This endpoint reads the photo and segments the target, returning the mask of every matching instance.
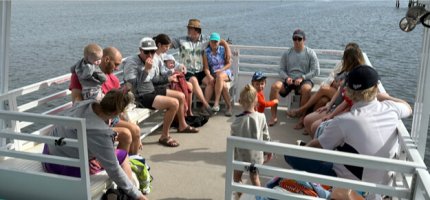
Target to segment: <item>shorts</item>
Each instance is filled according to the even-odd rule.
[[[160,90],[156,90],[153,92],[144,94],[139,96],[137,99],[139,101],[140,105],[146,108],[152,109],[154,110],[156,109],[152,106],[154,101],[156,97],[156,96],[160,95],[162,96],[166,96],[167,90],[168,89],[158,89]]]
[[[202,72],[194,73],[186,73],[185,76],[186,80],[189,81],[189,79],[193,76],[197,78],[199,85],[202,85],[202,81],[206,75],[203,71]]]
[[[283,87],[285,90],[285,92],[279,92],[280,96],[285,97],[293,90],[294,90],[296,95],[300,95],[300,88],[305,84],[310,84],[312,88],[314,84],[311,80],[303,80],[299,86],[294,85],[287,85],[287,83],[285,82],[283,82]]]
[[[42,163],[42,164],[44,171],[51,173],[68,176],[75,177],[81,177],[80,174],[80,168],[76,167],[62,165],[47,163]],[[94,163],[100,164],[99,163],[95,158],[89,160],[90,175],[93,175],[103,170],[105,170],[101,167],[94,168]],[[120,165],[123,163],[126,158],[128,154],[127,151],[120,149],[116,149],[115,152],[118,161]],[[44,144],[43,154],[50,155],[49,152],[48,145]]]

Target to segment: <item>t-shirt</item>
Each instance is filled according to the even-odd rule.
[[[370,102],[355,102],[350,111],[334,118],[330,124],[325,128],[321,136],[319,136],[318,141],[324,149],[328,149],[337,150],[345,152],[389,158],[393,157],[397,148],[397,136],[396,132],[398,121],[402,118],[409,116],[412,113],[408,106],[402,103],[388,101],[379,102],[376,99]],[[388,173],[382,170],[370,169],[333,163],[333,169],[339,177],[365,181],[374,183],[385,184],[388,180]]]
[[[102,85],[102,90],[103,94],[105,94],[112,89],[116,89],[120,88],[120,84],[119,80],[116,76],[116,75],[112,73],[110,74],[106,74],[106,80]]]

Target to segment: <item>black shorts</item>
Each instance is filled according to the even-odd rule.
[[[206,75],[204,72],[199,72],[197,73],[186,73],[185,76],[186,80],[189,81],[189,79],[193,76],[197,78],[199,85],[202,85],[202,81]]]
[[[137,100],[138,100],[141,107],[149,108],[150,109],[154,109],[154,110],[156,109],[152,106],[154,101],[156,97],[156,96],[160,95],[162,96],[166,96],[167,89],[161,90],[163,89],[158,89],[151,93],[147,93],[139,96]]]
[[[283,82],[283,87],[285,90],[285,92],[279,92],[280,96],[285,97],[293,90],[294,90],[296,95],[300,95],[300,88],[305,84],[310,84],[312,88],[314,84],[311,80],[303,80],[299,86],[293,85],[295,84],[289,85],[288,86],[286,82]]]

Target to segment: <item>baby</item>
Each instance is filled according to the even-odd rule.
[[[78,61],[75,65],[71,67],[71,72],[77,74],[79,81],[82,86],[82,97],[85,101],[85,99],[94,99],[101,100],[102,96],[101,86],[106,80],[106,76],[99,67],[103,53],[103,49],[98,45],[94,43],[87,45],[84,49],[84,58]]]

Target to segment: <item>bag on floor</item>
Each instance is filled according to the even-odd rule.
[[[209,119],[209,117],[203,116],[186,116],[186,120],[187,124],[193,127],[200,127],[207,123]]]
[[[120,189],[116,189],[110,188],[103,194],[102,199],[103,200],[132,200],[133,198],[127,195],[124,191]]]
[[[153,179],[153,178],[150,174],[150,167],[146,164],[145,159],[137,159],[130,157],[129,160],[130,165],[132,170],[135,174],[136,175],[139,182],[139,187],[140,191],[144,194],[148,194],[151,192],[152,188],[151,183]]]

